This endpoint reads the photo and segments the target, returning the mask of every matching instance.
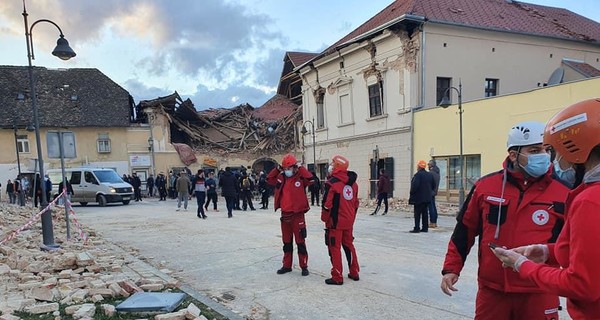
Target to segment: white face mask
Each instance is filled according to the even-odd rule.
[[[332,165],[329,165],[328,168],[328,173],[331,174],[334,168]]]
[[[285,176],[288,177],[292,177],[293,175],[294,174],[292,169],[286,169],[284,172]]]

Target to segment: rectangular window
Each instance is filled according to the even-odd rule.
[[[324,115],[324,91],[318,93],[316,104],[317,106],[317,123],[316,125],[318,129],[320,129],[325,128]]]
[[[485,82],[485,97],[490,97],[497,96],[498,94],[498,79],[486,79]]]
[[[370,117],[374,117],[379,116],[383,114],[382,110],[383,86],[381,81],[377,83],[368,86]]]
[[[99,135],[98,133],[97,145],[97,149],[98,153],[110,153],[111,151],[111,145],[108,133],[100,133]]]
[[[340,120],[341,124],[348,124],[352,122],[352,114],[350,96],[349,94],[344,94],[339,96],[340,106]]]
[[[472,188],[474,184],[481,176],[481,159],[480,155],[469,155],[464,157],[465,164],[464,162],[465,173],[464,180],[465,184],[464,187],[467,192]],[[460,173],[459,156],[454,156],[449,158],[448,165],[448,189],[452,189],[456,190],[459,189]]]
[[[448,98],[451,101],[448,88],[450,88],[451,84],[451,78],[441,77],[437,77],[436,86],[436,106],[440,104],[444,96]]]
[[[17,147],[20,153],[30,153],[30,151],[28,137],[27,135],[17,135]]]

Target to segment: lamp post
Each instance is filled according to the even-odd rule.
[[[153,175],[154,179],[156,175],[155,172],[155,160],[154,145],[154,141],[152,133],[152,129],[150,129],[150,136],[147,141],[148,141],[148,149],[151,153],[151,171]]]
[[[58,30],[60,34],[57,41],[57,45],[51,54],[63,60],[67,60],[77,55],[70,47],[59,26],[51,20],[43,19],[37,20],[30,27],[28,23],[28,13],[26,12],[25,1],[23,1],[23,16],[27,49],[28,65],[28,73],[32,105],[36,139],[37,147],[37,153],[40,177],[44,178],[44,169],[42,153],[40,133],[39,114],[37,104],[37,98],[35,89],[32,60],[35,60],[34,53],[32,31],[36,24],[42,22],[46,22],[55,26]],[[53,249],[58,247],[54,242],[52,219],[51,213],[48,209],[41,217],[43,237],[43,245],[42,249]],[[41,184],[41,207],[44,208],[47,206],[46,192],[45,184]]]
[[[314,117],[311,122],[311,120],[307,120],[303,122],[301,133],[304,135],[309,132],[308,131],[305,126],[308,122],[311,126],[312,141],[313,153],[313,169],[316,173],[317,170],[316,165],[316,147],[315,138],[314,121]]]
[[[462,116],[463,112],[462,105],[462,84],[459,78],[459,85],[458,89],[452,86],[447,88],[441,101],[439,105],[444,108],[448,108],[451,104],[448,93],[452,89],[456,91],[458,95],[458,102],[459,124],[460,153],[459,158],[459,170],[460,175],[459,186],[459,204],[461,207],[464,202],[465,197],[464,180],[464,166],[463,143],[463,120]]]

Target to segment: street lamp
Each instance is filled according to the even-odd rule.
[[[58,30],[60,34],[57,41],[57,45],[51,54],[63,60],[67,60],[77,55],[70,47],[59,26],[51,20],[41,19],[36,21],[29,27],[27,18],[28,14],[25,7],[25,1],[23,1],[23,13],[26,42],[27,47],[28,67],[28,73],[34,121],[38,161],[40,178],[44,178],[44,169],[41,144],[40,131],[39,116],[37,104],[37,99],[34,82],[32,59],[35,60],[34,53],[32,32],[35,25],[41,22],[46,22],[55,26]],[[58,247],[54,242],[53,228],[52,223],[52,217],[50,209],[43,214],[41,219],[43,236],[43,245],[42,249],[53,249]],[[44,208],[47,206],[46,191],[45,183],[41,183],[41,207]]]
[[[302,127],[301,133],[304,135],[309,132],[308,131],[305,126],[308,122],[311,126],[312,141],[313,153],[313,169],[316,173],[317,170],[316,165],[316,149],[315,136],[314,123],[314,119],[313,117],[312,121],[308,120],[304,121]]]
[[[155,160],[154,145],[154,141],[152,133],[152,127],[150,127],[150,136],[147,141],[148,143],[148,149],[151,153],[151,164],[152,166],[151,171],[154,177],[156,176],[155,171]]]
[[[448,93],[452,89],[456,91],[458,95],[458,102],[459,124],[460,147],[459,164],[459,178],[460,176],[459,185],[459,205],[462,206],[465,198],[464,179],[464,170],[463,139],[463,121],[462,116],[463,112],[462,105],[462,84],[459,78],[459,85],[458,89],[452,86],[446,89],[444,93],[443,97],[439,105],[444,108],[448,108],[451,104]]]

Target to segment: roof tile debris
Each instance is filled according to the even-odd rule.
[[[138,111],[147,112],[153,112],[165,115],[170,123],[171,143],[180,143],[187,144],[193,149],[205,152],[230,153],[261,153],[275,151],[288,151],[295,147],[296,139],[296,125],[301,119],[301,108],[282,96],[275,96],[261,107],[256,109],[248,104],[243,104],[230,109],[212,109],[197,111],[190,99],[183,101],[176,92],[170,96],[139,102]]]

